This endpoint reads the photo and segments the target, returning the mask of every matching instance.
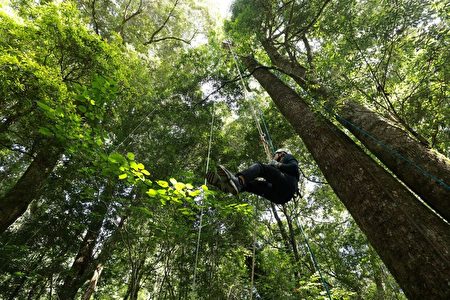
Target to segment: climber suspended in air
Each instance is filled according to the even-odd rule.
[[[298,162],[288,149],[282,148],[275,151],[273,158],[269,164],[255,163],[248,168],[235,174],[232,173],[220,164],[215,172],[211,171],[207,173],[207,179],[208,183],[216,187],[222,191],[236,195],[243,192],[249,192],[263,197],[277,204],[284,204],[293,198],[298,188],[299,175]]]

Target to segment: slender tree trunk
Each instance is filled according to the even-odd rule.
[[[18,279],[18,280],[13,283],[13,286],[15,286],[14,290],[8,296],[8,300],[12,300],[17,299],[17,297],[19,294],[25,283],[27,278],[26,276],[23,276]]]
[[[292,224],[292,220],[289,213],[286,208],[287,207],[283,206],[283,212],[285,216],[289,231],[289,243],[290,243],[293,250],[294,256],[298,264],[299,260],[300,262],[300,257],[298,251],[297,244],[294,231]]]
[[[400,183],[367,155],[349,138],[329,121],[314,113],[300,96],[269,71],[257,63],[254,59],[249,57],[244,62],[262,86],[269,94],[281,112],[291,124],[302,139],[329,183],[367,237],[408,297],[412,299],[446,299],[450,297],[450,290],[447,288],[450,282],[450,226],[424,206]]]
[[[286,249],[286,250],[290,252],[291,249],[289,243],[289,238],[285,228],[276,210],[276,207],[274,203],[272,202],[270,202],[272,211],[273,213],[279,229],[280,231],[281,236],[283,240],[284,246]]]
[[[107,211],[107,206],[100,201],[93,210],[91,214],[95,218],[89,226],[81,244],[78,252],[72,265],[65,278],[63,283],[58,290],[58,295],[60,299],[74,299],[79,289],[88,278],[89,268],[92,264],[94,259],[93,256],[93,251],[102,227],[103,221]],[[111,195],[111,190],[107,188],[105,192],[109,195]]]
[[[294,236],[290,226],[288,223],[289,229],[290,234],[289,237],[284,226],[276,210],[275,204],[271,202],[271,207],[283,240],[284,245],[287,253],[289,254],[293,253],[293,263],[295,264],[294,273],[295,276],[298,280],[300,277],[300,272],[299,268],[300,264],[300,257],[298,251],[297,244],[295,240],[295,236]],[[285,209],[283,206],[283,211],[286,215]]]
[[[103,270],[103,266],[102,264],[98,264],[91,279],[87,289],[86,290],[82,298],[82,300],[89,300],[95,291],[96,287],[102,271]]]
[[[0,198],[0,233],[4,232],[7,228],[23,214],[26,210],[31,201],[38,197],[40,194],[42,187],[58,161],[61,154],[61,150],[55,147],[48,145],[48,146],[40,148],[32,162],[18,181],[4,196]]]
[[[450,160],[441,154],[428,148],[421,143],[410,137],[408,133],[362,105],[348,100],[343,105],[338,112],[337,120],[352,133],[388,168],[426,203],[450,223]],[[329,107],[333,107],[336,100],[332,95],[315,80],[309,82],[305,79],[306,69],[297,63],[293,62],[281,55],[269,41],[261,41],[273,64],[289,75],[304,89],[325,100]]]

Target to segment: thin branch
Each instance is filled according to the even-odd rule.
[[[154,43],[167,40],[177,40],[183,42],[187,44],[190,44],[193,38],[194,37],[190,38],[192,39],[186,40],[182,38],[170,36],[169,36],[161,38],[151,40],[153,41],[145,42],[144,45],[147,45],[151,43]]]
[[[145,45],[151,44],[151,43],[155,42],[155,38],[157,34],[163,30],[166,26],[168,22],[173,15],[173,13],[175,9],[178,4],[179,0],[176,0],[174,4],[166,18],[161,26],[155,30],[148,41],[143,43]],[[159,40],[161,40],[160,38]]]
[[[308,63],[311,68],[313,67],[313,61],[312,50],[308,40],[306,37],[306,34],[303,34],[302,36],[302,40],[305,46],[306,52]]]
[[[429,142],[416,131],[399,115],[389,97],[389,95],[381,84],[373,69],[367,60],[366,57],[360,48],[356,41],[350,38],[354,43],[356,47],[363,57],[365,62],[368,67],[377,88],[377,91],[380,92],[383,97],[389,108],[388,112],[390,112],[397,122],[401,124],[404,128],[407,131],[421,143],[427,147],[429,147]]]
[[[4,141],[0,141],[0,146],[1,146],[15,152],[19,152],[20,153],[32,157],[30,158],[35,158],[35,156],[31,153],[29,151],[23,150],[19,147],[16,145],[13,144],[9,145],[2,142]]]
[[[131,14],[132,15],[127,16],[128,12],[128,10],[132,1],[133,0],[129,0],[125,8],[125,12],[124,13],[122,22],[117,30],[122,38],[123,38],[123,32],[125,24],[133,18],[142,13],[142,10],[143,0],[140,0],[139,5],[136,11]]]
[[[289,30],[290,24],[292,24],[293,17],[294,13],[294,2],[290,2],[291,6],[289,13],[289,18],[287,22],[288,26],[287,24],[285,31],[285,36],[284,41],[287,47],[288,44],[289,38]]]
[[[227,84],[235,82],[240,81],[240,77],[238,76],[236,76],[236,77],[230,80],[225,81],[224,83],[215,90],[210,93],[200,101],[195,104],[194,107],[202,104],[207,100],[214,94],[218,92],[226,86]],[[267,69],[272,69],[279,70],[273,67],[259,66],[252,71],[252,72],[248,74],[244,74],[243,73],[242,78],[246,78],[252,76],[255,71],[262,68]]]
[[[323,12],[325,8],[331,1],[332,0],[326,0],[321,7],[316,15],[310,23],[306,26],[302,28],[293,35],[298,36],[303,36],[308,30],[314,26],[320,17]]]
[[[306,175],[301,168],[298,168],[300,172],[303,177],[304,178],[309,181],[315,183],[328,185],[328,182],[321,181],[319,180],[311,179],[310,177],[306,176]]]

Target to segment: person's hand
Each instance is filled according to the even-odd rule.
[[[273,166],[277,168],[279,168],[281,165],[281,163],[275,160],[271,160],[269,163],[269,165]]]

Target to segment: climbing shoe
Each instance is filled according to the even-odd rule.
[[[207,182],[212,185],[218,187],[221,185],[221,179],[219,175],[215,172],[209,171],[208,173],[207,171],[206,178]]]
[[[228,182],[227,183],[228,179],[226,177],[224,178],[220,177],[216,172],[209,171],[206,175],[206,179],[209,184],[214,186],[220,190],[224,192],[230,192]]]
[[[236,195],[243,191],[244,187],[243,186],[239,180],[239,178],[234,175],[223,166],[219,164],[217,171],[218,176],[219,176],[221,181],[225,183],[224,186],[225,192],[228,192],[234,195]]]

